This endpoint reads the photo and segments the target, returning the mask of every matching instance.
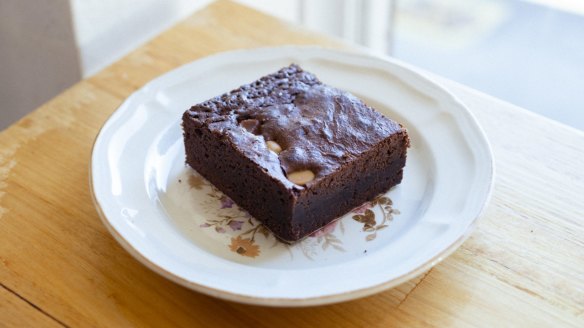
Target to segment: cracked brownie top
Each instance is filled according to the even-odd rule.
[[[404,128],[396,122],[385,117],[351,94],[323,84],[312,74],[303,70],[298,66],[293,64],[273,74],[192,107],[185,114],[198,126],[205,126],[220,137],[228,140],[241,152],[287,186],[298,188],[315,182],[338,169],[344,164],[394,133],[405,132]]]

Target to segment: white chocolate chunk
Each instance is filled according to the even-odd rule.
[[[278,154],[282,151],[282,147],[277,143],[275,141],[271,141],[271,140],[266,142],[268,148],[275,153]]]
[[[301,170],[303,171],[298,171],[288,174],[288,180],[298,185],[304,185],[309,182],[315,179],[315,175],[312,171],[308,170]]]

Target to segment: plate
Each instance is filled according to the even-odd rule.
[[[459,100],[435,83],[404,65],[390,59],[312,47],[280,47],[226,52],[201,59],[176,69],[155,79],[130,96],[103,126],[94,144],[91,167],[91,178],[94,201],[104,223],[120,244],[137,259],[156,272],[184,286],[209,295],[238,302],[276,306],[305,306],[338,302],[365,296],[390,288],[415,277],[439,262],[455,250],[468,236],[489,199],[493,178],[492,154],[486,137],[471,114]],[[185,164],[180,119],[183,112],[192,105],[252,81],[293,62],[317,75],[323,82],[355,94],[387,116],[405,124],[411,139],[403,182],[388,192],[292,246],[278,242],[266,229]]]

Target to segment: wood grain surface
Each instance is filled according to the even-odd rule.
[[[92,203],[88,183],[91,146],[99,128],[127,96],[150,80],[171,69],[210,54],[231,49],[286,44],[314,44],[335,47],[349,47],[339,41],[311,33],[228,1],[218,1],[157,37],[98,74],[77,84],[0,134],[0,327],[27,326],[41,327],[66,326],[72,327],[237,326],[272,327],[327,326],[348,327],[367,326],[400,327],[407,326],[523,326],[584,326],[584,133],[549,120],[449,81],[437,78],[468,105],[486,131],[495,153],[496,180],[493,198],[476,231],[454,254],[421,277],[375,296],[339,304],[308,308],[270,308],[237,304],[219,300],[183,288],[159,276],[136,261],[116,243],[103,226]]]

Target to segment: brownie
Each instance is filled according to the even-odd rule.
[[[387,118],[350,93],[323,84],[312,74],[293,64],[260,79],[194,106],[184,113],[183,122],[186,162],[244,209],[260,221],[280,239],[287,242],[294,242],[315,231],[354,208],[401,183],[409,140],[406,130],[401,124]]]

